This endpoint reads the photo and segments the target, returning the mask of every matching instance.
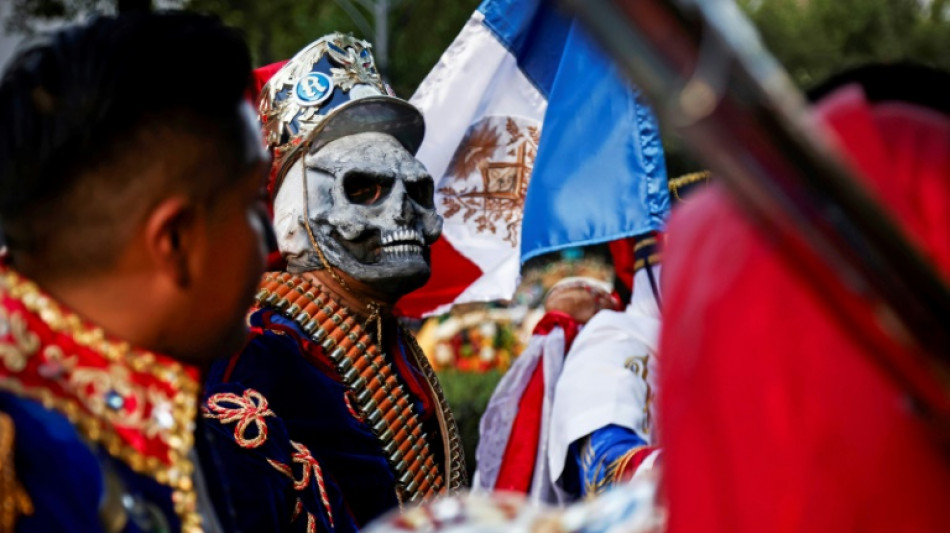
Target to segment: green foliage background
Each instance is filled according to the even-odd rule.
[[[456,420],[463,443],[470,480],[475,469],[475,450],[478,439],[478,425],[482,414],[494,389],[501,377],[501,372],[494,370],[483,373],[462,372],[453,370],[446,370],[438,373],[446,398],[451,407]]]
[[[950,0],[737,0],[759,29],[766,44],[801,87],[807,88],[832,73],[847,67],[872,61],[911,60],[950,70]],[[350,0],[12,0],[12,16],[6,26],[27,34],[52,20],[75,19],[90,13],[115,11],[117,5],[138,6],[150,3],[157,6],[176,5],[188,9],[216,14],[245,33],[258,66],[288,58],[308,43],[331,31],[344,31],[372,41],[372,35],[363,35],[341,5]],[[386,76],[398,95],[409,97],[479,4],[481,0],[392,0],[397,6],[390,14],[390,67]]]
[[[289,58],[306,45],[323,35],[335,31],[347,32],[370,41],[374,35],[364,35],[337,2],[326,0],[191,0],[186,3],[188,9],[218,14],[227,24],[243,29],[257,64],[261,65]],[[386,78],[398,95],[408,98],[458,33],[480,2],[479,0],[409,0],[402,3],[390,13],[390,63]]]
[[[737,0],[758,28],[765,43],[801,87],[808,88],[834,73],[850,67],[871,62],[890,62],[911,60],[950,71],[950,1],[941,0]]]

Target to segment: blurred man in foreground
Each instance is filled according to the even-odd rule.
[[[864,331],[850,326],[839,305],[816,290],[792,259],[781,254],[768,235],[747,218],[725,192],[714,188],[685,207],[672,219],[664,282],[664,322],[660,351],[663,361],[659,415],[665,443],[664,481],[669,503],[669,531],[938,531],[946,528],[946,505],[950,487],[950,460],[946,446],[914,412],[897,383],[875,361],[874,324]],[[845,74],[821,88],[816,113],[866,187],[889,212],[946,281],[950,278],[950,116],[946,96],[950,83],[947,73],[912,67],[872,67]]]
[[[0,220],[8,250],[0,282],[0,530],[33,531],[214,531],[217,521],[207,507],[192,448],[199,389],[198,367],[210,357],[237,351],[246,337],[243,318],[264,265],[263,235],[267,222],[257,199],[268,164],[250,106],[242,98],[250,73],[249,53],[241,38],[212,18],[178,13],[101,17],[83,25],[65,28],[20,51],[0,84]]]

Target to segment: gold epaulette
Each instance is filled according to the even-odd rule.
[[[680,202],[691,193],[692,189],[696,188],[701,184],[705,185],[710,181],[711,175],[709,170],[690,173],[669,179],[668,186],[673,197],[674,203]]]
[[[9,415],[0,412],[0,533],[12,533],[16,520],[19,516],[32,514],[33,508],[31,500],[17,479],[14,464],[14,444],[15,430],[13,421]]]

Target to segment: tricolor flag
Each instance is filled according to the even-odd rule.
[[[668,207],[663,156],[653,115],[639,103],[637,93],[622,82],[607,61],[571,22],[544,0],[485,0],[409,101],[423,112],[428,130],[417,156],[436,180],[435,202],[444,219],[443,237],[432,247],[432,277],[427,285],[401,299],[396,311],[410,317],[447,311],[453,304],[511,298],[517,286],[522,258],[522,233],[531,237],[525,257],[573,245],[594,243],[659,229]],[[534,171],[535,167],[545,169],[544,177]]]

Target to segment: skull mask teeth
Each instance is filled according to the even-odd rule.
[[[331,264],[354,278],[388,294],[399,296],[422,285],[429,277],[429,246],[441,233],[442,220],[434,208],[432,179],[419,161],[391,136],[380,133],[361,133],[333,141],[307,157],[309,192],[310,223],[316,240]]]
[[[381,237],[382,253],[391,255],[397,257],[412,254],[421,255],[427,248],[426,242],[420,230],[408,229],[397,229],[384,232]]]

